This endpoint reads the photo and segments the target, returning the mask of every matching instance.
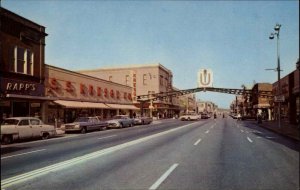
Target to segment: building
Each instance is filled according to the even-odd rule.
[[[287,122],[293,124],[299,124],[300,110],[300,93],[299,86],[300,86],[299,82],[300,78],[299,73],[299,67],[294,71],[280,79],[281,91],[281,92],[279,95],[278,89],[278,81],[276,81],[273,85],[273,94],[278,95],[284,96],[284,100],[281,104],[281,117],[284,122]],[[278,102],[274,102],[274,116],[276,120],[278,116],[278,107],[279,103]],[[299,64],[299,59],[296,64],[296,65]]]
[[[208,101],[201,101],[199,100],[196,102],[197,106],[198,113],[213,113],[217,112],[218,108],[218,107],[215,103]]]
[[[55,123],[56,118],[63,123],[73,122],[76,117],[85,115],[92,116],[98,116],[103,119],[107,119],[119,114],[124,114],[132,116],[134,112],[139,109],[133,105],[132,98],[132,87],[120,84],[75,72],[52,66],[46,64],[45,69],[45,79],[46,97],[52,100],[48,102],[46,109],[47,114],[46,121],[49,123]]]
[[[45,93],[44,80],[45,45],[45,38],[47,35],[45,32],[45,27],[35,23],[12,12],[1,7],[0,6],[1,12],[1,33],[0,74],[0,80],[1,84],[0,93],[0,119],[15,116],[38,116],[44,118],[45,110],[44,104],[47,98],[44,97]]]
[[[78,72],[88,75],[106,80],[128,86],[132,87],[132,98],[135,105],[139,107],[140,103],[136,101],[136,97],[140,95],[145,95],[164,92],[168,92],[173,90],[172,84],[173,76],[172,72],[159,63],[154,64],[136,65],[125,66],[104,68],[89,70],[82,70]],[[166,97],[166,98],[159,100],[153,102],[153,106],[146,102],[143,106],[144,114],[149,116],[151,115],[164,118],[169,117],[173,117],[176,111],[173,109],[178,109],[173,106],[171,97]]]
[[[253,86],[251,95],[252,99],[253,111],[256,116],[258,112],[259,113],[262,114],[263,119],[270,120],[272,120],[273,112],[273,97],[269,96],[262,96],[260,92],[262,91],[272,93],[272,84],[268,83],[257,83]]]
[[[195,113],[197,112],[196,97],[194,93],[189,93],[191,94],[187,94],[180,96],[179,97],[180,107],[184,109],[181,109],[181,114],[184,113]]]

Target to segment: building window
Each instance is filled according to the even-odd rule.
[[[125,82],[126,86],[129,86],[129,75],[126,75],[125,78]]]
[[[160,75],[160,85],[163,86],[163,77],[164,76]]]
[[[146,83],[147,79],[147,75],[145,74],[143,74],[143,85],[147,85],[147,81]]]
[[[12,62],[10,67],[10,71],[24,74],[33,75],[34,61],[34,54],[29,49],[25,49],[20,47],[16,47],[14,48],[13,49],[13,62]]]

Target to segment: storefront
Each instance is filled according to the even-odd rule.
[[[132,116],[133,112],[140,110],[132,104],[132,87],[123,85],[75,72],[52,66],[46,64],[45,71],[45,78],[46,96],[55,100],[47,102],[47,120],[50,124],[54,122],[61,123],[66,123],[74,121],[78,116],[97,116],[102,119],[109,119],[116,115],[123,114]]]
[[[1,78],[1,93],[3,97],[0,101],[1,109],[0,114],[1,112],[1,119],[12,117],[31,116],[38,117],[42,118],[44,113],[43,110],[45,101],[48,99],[44,97],[44,85],[30,81],[22,81],[14,79],[5,78]]]

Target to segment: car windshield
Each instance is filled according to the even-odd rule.
[[[81,117],[79,118],[78,118],[73,122],[88,122],[89,120],[89,118]]]
[[[14,119],[5,119],[2,123],[2,125],[17,125],[19,121],[20,120]]]

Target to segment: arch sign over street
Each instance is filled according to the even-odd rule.
[[[214,87],[213,86],[213,73],[211,69],[200,69],[197,75],[198,79],[198,88]]]

